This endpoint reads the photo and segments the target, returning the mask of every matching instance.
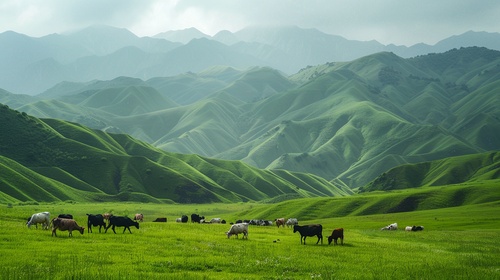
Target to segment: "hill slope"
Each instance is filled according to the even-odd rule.
[[[52,119],[41,120],[10,109],[3,104],[0,108],[0,120],[3,125],[0,137],[0,170],[2,174],[1,189],[3,202],[24,201],[57,201],[61,200],[94,201],[126,200],[137,201],[169,201],[187,203],[233,202],[266,199],[280,196],[303,197],[347,195],[351,193],[348,189],[336,187],[325,180],[308,174],[286,173],[260,170],[236,161],[230,162],[204,158],[194,155],[179,155],[165,152],[121,134],[109,134],[82,126],[78,124]]]
[[[357,188],[363,186],[387,170],[402,164],[425,162],[455,156],[500,150],[500,97],[497,93],[500,86],[500,52],[483,48],[471,47],[406,59],[392,53],[382,52],[348,62],[329,63],[304,69],[289,78],[270,68],[254,68],[243,72],[227,67],[216,67],[197,74],[191,73],[169,78],[156,78],[145,81],[125,78],[85,84],[64,96],[63,85],[50,92],[58,102],[40,101],[23,106],[21,110],[37,116],[62,118],[83,123],[95,128],[124,132],[167,151],[243,161],[259,168],[280,169],[315,174],[337,184]],[[103,100],[103,96],[121,96],[124,87],[148,89],[152,100],[137,104],[137,108],[111,106]],[[82,101],[86,99],[102,102],[87,108]],[[48,108],[37,104],[53,104],[57,109],[50,113]],[[148,98],[145,92],[135,92],[139,97]],[[159,99],[158,92],[166,102],[154,101]],[[91,97],[99,92],[108,94]],[[20,104],[18,98],[12,103]]]
[[[454,157],[428,162],[398,166],[382,174],[359,191],[366,192],[380,190],[386,191],[390,190],[412,188],[423,186],[436,186],[496,179],[500,178],[500,152],[491,152],[489,153],[477,154]]]

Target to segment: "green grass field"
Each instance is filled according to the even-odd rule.
[[[324,245],[316,245],[316,237],[307,237],[307,245],[301,245],[299,235],[288,228],[250,226],[248,240],[228,238],[224,235],[231,225],[175,223],[174,219],[184,214],[199,213],[207,218],[220,217],[227,220],[260,218],[273,219],[279,217],[246,217],[244,213],[261,212],[270,205],[241,203],[236,204],[172,205],[122,203],[70,204],[66,203],[54,204],[3,206],[0,231],[1,279],[283,279],[500,279],[500,201],[464,206],[412,212],[331,218],[322,218],[306,221],[299,220],[300,224],[319,223],[323,225]],[[60,213],[72,213],[80,225],[86,227],[86,213],[97,213],[112,212],[116,215],[132,215],[137,212],[144,213],[145,219],[138,229],[132,227],[132,233],[123,233],[120,227],[115,235],[110,229],[105,235],[94,228],[94,232],[81,234],[73,231],[73,237],[68,237],[68,232],[57,232],[58,237],[51,237],[51,231],[25,227],[26,219],[34,212],[49,211],[53,217]],[[335,227],[343,227],[345,231],[345,246],[327,246],[327,237]],[[404,232],[404,226],[414,224],[425,225],[425,230],[421,232]],[[401,229],[392,232],[380,231],[381,227],[397,221]],[[168,217],[168,223],[152,223],[156,217]],[[327,207],[320,203],[318,207]]]

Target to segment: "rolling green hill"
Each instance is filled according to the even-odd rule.
[[[2,132],[0,136],[0,166],[1,180],[0,197],[2,202],[31,201],[43,202],[72,200],[77,201],[125,201],[199,203],[222,202],[234,202],[269,199],[279,197],[307,197],[348,195],[352,193],[348,188],[331,184],[326,180],[310,174],[261,170],[237,161],[227,161],[205,158],[195,155],[182,155],[165,152],[123,134],[110,134],[97,130],[93,130],[79,124],[53,119],[38,119],[1,105],[0,110],[0,121],[2,125]]]
[[[145,81],[123,77],[109,81],[99,81],[74,87],[74,91],[61,84],[44,95],[58,100],[24,100],[25,105],[17,107],[21,99],[9,101],[9,97],[2,99],[11,107],[38,117],[60,118],[107,131],[122,132],[167,151],[231,160],[239,160],[261,169],[280,169],[317,175],[337,184],[354,189],[362,187],[384,172],[399,165],[433,161],[455,156],[483,153],[500,150],[500,97],[497,93],[500,86],[500,52],[483,48],[470,47],[405,59],[388,52],[378,53],[347,62],[338,62],[304,68],[297,74],[287,77],[270,68],[254,68],[244,71],[228,67],[212,67],[197,74],[189,73],[173,77],[159,77]],[[140,102],[129,101],[139,97]],[[209,43],[202,39],[199,43]]]
[[[450,184],[457,184],[467,182],[478,182],[500,178],[500,152],[491,152],[487,153],[452,157],[430,162],[426,162],[414,164],[406,164],[392,169],[380,175],[373,181],[364,187],[360,188],[360,192],[366,192],[379,190],[386,191],[398,189],[414,188],[424,186],[438,186]]]
[[[499,179],[489,181],[434,187],[427,187],[398,190],[387,192],[375,192],[339,198],[304,198],[273,204],[267,204],[243,211],[237,214],[239,218],[268,219],[274,217],[295,217],[301,220],[317,220],[350,216],[360,216],[417,211],[422,214],[424,210],[440,209],[455,212],[463,211],[463,215],[467,215],[467,206],[477,205],[471,209],[498,207],[500,196]],[[382,215],[380,219],[387,220]],[[432,216],[428,219],[436,219]],[[494,221],[496,217],[490,218]]]

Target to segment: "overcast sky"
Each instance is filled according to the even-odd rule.
[[[453,35],[458,35],[470,30],[477,31],[500,32],[500,1],[496,0],[331,0],[164,0],[1,0],[0,5],[0,33],[9,30],[35,37],[81,29],[93,24],[103,24],[128,29],[139,36],[150,36],[170,30],[177,30],[194,27],[209,35],[213,35],[221,30],[237,31],[247,26],[256,25],[294,25],[304,28],[315,28],[323,32],[355,40],[376,40],[384,44],[411,45],[418,43],[434,44],[440,40]]]

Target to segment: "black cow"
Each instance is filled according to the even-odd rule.
[[[69,214],[60,214],[59,213],[58,218],[70,219],[73,219],[73,215]]]
[[[191,222],[196,223],[200,223],[202,219],[203,220],[206,218],[203,216],[201,216],[197,214],[191,214]]]
[[[301,245],[302,243],[302,239],[304,246],[306,243],[306,237],[309,236],[317,236],[318,240],[316,244],[318,244],[321,238],[321,244],[323,244],[322,225],[320,224],[315,224],[313,225],[306,225],[304,226],[294,225],[294,233],[298,231],[300,233],[301,237]]]
[[[188,216],[186,215],[182,215],[181,220],[182,223],[187,223],[188,221]]]
[[[167,222],[167,218],[166,217],[160,217],[162,218],[157,218],[152,222]]]
[[[88,233],[91,233],[92,231],[92,226],[99,226],[99,233],[101,233],[101,229],[102,227],[106,228],[106,222],[105,224],[103,215],[99,214],[93,215],[95,214],[86,214],[88,217],[88,224],[87,222],[88,229]]]
[[[424,230],[424,226],[414,226],[416,225],[412,226],[411,232],[412,231],[420,231]]]
[[[109,219],[109,224],[106,228],[105,233],[107,233],[107,231],[111,226],[113,231],[116,235],[115,227],[124,227],[123,234],[127,228],[131,234],[130,226],[135,226],[138,230],[139,228],[139,223],[134,221],[131,219],[127,217],[121,216],[111,216]]]

